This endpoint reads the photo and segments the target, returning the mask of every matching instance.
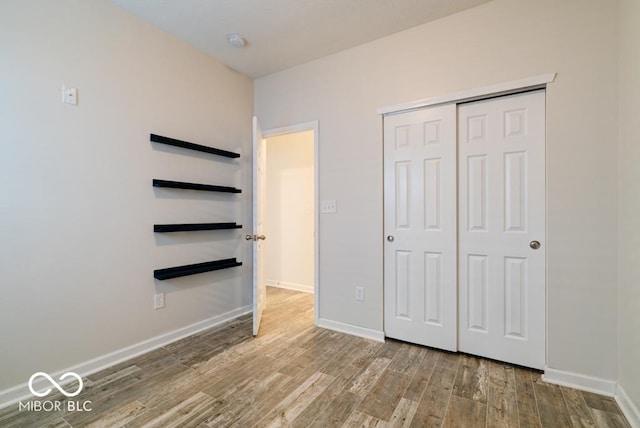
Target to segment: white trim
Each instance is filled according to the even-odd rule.
[[[384,342],[385,340],[384,334],[382,331],[374,330],[362,327],[326,319],[319,319],[318,326],[324,328],[361,337],[379,342]]]
[[[282,135],[312,130],[314,133],[314,224],[314,281],[313,289],[314,297],[314,322],[317,327],[319,325],[320,303],[319,293],[320,293],[319,259],[320,255],[319,242],[320,231],[319,230],[319,198],[320,194],[319,189],[319,121],[315,120],[267,130],[263,132],[263,138],[269,138]]]
[[[581,374],[554,369],[545,366],[544,374],[542,376],[543,381],[554,384],[573,388],[598,394],[613,397],[616,392],[617,386],[615,381],[593,377]]]
[[[96,358],[50,374],[54,379],[58,379],[63,373],[71,371],[77,373],[83,377],[87,376],[125,361],[199,332],[213,327],[238,317],[252,312],[252,306],[245,306],[231,311],[152,338],[101,356]],[[28,385],[26,381],[25,383],[0,391],[0,409],[4,408],[23,400],[29,399],[33,396],[29,393]],[[41,390],[47,387],[44,380],[40,386],[36,381],[34,386],[36,390]]]
[[[277,128],[273,128],[268,130],[263,131],[263,138],[270,138],[283,135],[294,133],[302,132],[312,130],[317,132],[318,126],[318,122],[319,121],[315,120],[282,127]]]
[[[626,393],[622,387],[618,383],[617,391],[615,397],[614,397],[617,403],[627,420],[630,424],[632,428],[640,428],[640,411],[637,406],[633,403]]]
[[[541,88],[555,80],[556,73],[549,73],[532,77],[506,82],[490,85],[482,87],[444,95],[416,100],[391,106],[378,108],[377,113],[381,115],[391,114],[404,111],[445,103],[469,101],[490,96],[504,95],[519,90],[534,89]]]
[[[267,286],[286,289],[291,290],[314,294],[314,289],[313,285],[301,284],[290,283],[282,281],[272,280],[267,279],[265,282]]]

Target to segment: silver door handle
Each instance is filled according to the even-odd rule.
[[[393,235],[388,235],[387,238],[386,238],[388,242],[394,242],[395,239]]]
[[[253,235],[251,235],[247,234],[246,236],[245,234],[245,240],[254,240],[254,239]]]
[[[531,241],[529,245],[531,246],[529,247],[535,250],[539,249],[541,246],[540,242],[535,240],[533,241]]]

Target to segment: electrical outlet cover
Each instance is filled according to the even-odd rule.
[[[163,293],[158,293],[154,295],[154,309],[161,309],[165,307],[165,294]]]

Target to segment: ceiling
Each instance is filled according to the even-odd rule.
[[[485,3],[491,0],[111,0],[116,4],[145,20],[171,33],[197,48],[215,57],[230,67],[253,78],[257,78],[386,36]],[[227,34],[239,33],[246,37],[247,45],[240,49],[231,47],[227,42]]]

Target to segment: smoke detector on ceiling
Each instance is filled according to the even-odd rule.
[[[243,48],[246,44],[246,38],[243,36],[239,34],[228,34],[227,37],[228,43],[232,46],[236,48]]]

